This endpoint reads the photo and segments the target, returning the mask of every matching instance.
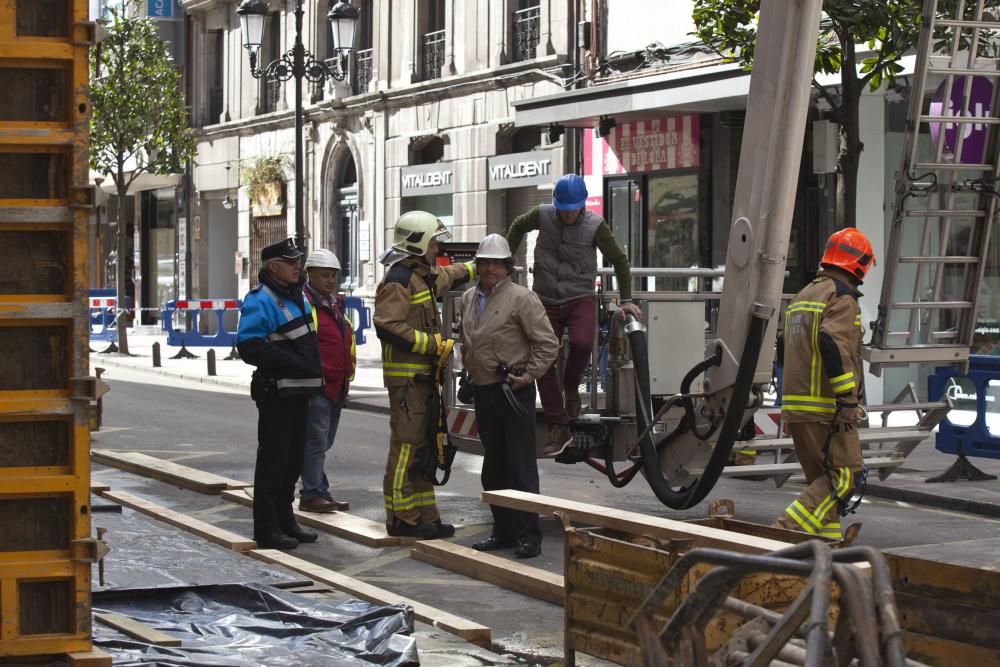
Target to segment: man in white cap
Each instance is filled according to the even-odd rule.
[[[479,243],[476,256],[478,282],[463,294],[461,302],[461,324],[462,358],[474,384],[474,401],[479,436],[485,450],[481,476],[484,490],[512,489],[538,494],[539,486],[535,442],[535,380],[543,376],[558,356],[559,344],[538,294],[509,280],[514,264],[506,238],[498,234],[490,234]],[[541,551],[541,533],[537,514],[490,505],[494,520],[491,536],[472,545],[476,550],[487,551],[510,548],[520,558],[536,557]]]
[[[336,255],[328,249],[318,249],[310,253],[305,263],[308,280],[302,292],[311,304],[324,380],[323,390],[311,396],[306,431],[299,508],[303,511],[322,513],[349,509],[349,503],[332,498],[325,468],[325,456],[335,440],[341,414],[355,370],[355,344],[352,324],[345,316],[346,305],[343,296],[335,294],[341,265]]]

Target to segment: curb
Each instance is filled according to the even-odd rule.
[[[217,377],[187,374],[174,372],[161,368],[141,367],[119,361],[113,357],[100,357],[90,356],[91,363],[96,366],[117,368],[181,380],[213,385],[250,392],[248,384]],[[389,406],[349,397],[343,408],[388,415],[390,411]],[[380,398],[386,395],[384,388],[366,387],[352,387],[352,392],[372,392],[374,396]]]
[[[908,489],[878,484],[869,484],[866,491],[867,495],[880,498],[901,501],[909,503],[974,514],[1000,519],[1000,504],[963,499]]]

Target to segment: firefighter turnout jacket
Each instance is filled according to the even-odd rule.
[[[439,353],[438,346],[441,330],[436,301],[450,290],[461,286],[474,277],[475,269],[473,262],[432,268],[422,258],[406,257],[392,265],[376,292],[373,321],[376,333],[382,344],[383,377],[385,387],[405,385],[419,375],[433,376],[434,363]]]
[[[862,384],[860,353],[862,330],[858,299],[861,295],[851,283],[835,269],[820,270],[818,277],[799,292],[786,310],[784,328],[784,369],[782,383],[782,419],[786,422],[831,422],[834,416],[838,399],[849,404],[858,404],[861,398]]]

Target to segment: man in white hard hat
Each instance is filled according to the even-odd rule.
[[[383,485],[387,531],[390,535],[429,539],[449,537],[455,533],[455,527],[441,521],[432,482],[423,476],[416,462],[424,459],[432,445],[428,437],[428,422],[438,417],[429,413],[428,407],[438,390],[434,377],[437,367],[446,362],[454,344],[453,340],[442,338],[437,299],[473,278],[475,269],[472,263],[435,267],[439,241],[451,238],[447,228],[435,215],[422,211],[411,211],[400,216],[395,224],[393,245],[379,256],[379,262],[389,267],[376,292],[373,320],[376,333],[382,344],[383,379],[390,398],[390,445]]]
[[[325,456],[335,440],[341,413],[355,370],[355,344],[352,324],[345,315],[345,300],[336,291],[341,264],[335,254],[328,249],[319,249],[310,253],[305,263],[308,279],[303,291],[311,305],[324,381],[323,391],[312,396],[310,402],[303,459],[299,508],[304,511],[322,513],[349,509],[349,503],[336,500],[332,497],[325,469]]]
[[[509,280],[514,263],[507,240],[499,234],[490,234],[481,241],[476,252],[477,284],[463,294],[461,302],[461,323],[462,359],[474,385],[474,400],[478,431],[485,451],[481,476],[483,490],[513,489],[538,494],[539,488],[535,441],[535,381],[547,371],[558,355],[559,344],[540,299],[534,292]],[[487,551],[510,548],[520,558],[536,557],[541,551],[541,533],[537,514],[490,505],[494,520],[491,536],[472,545],[476,550]]]

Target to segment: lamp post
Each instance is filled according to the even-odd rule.
[[[245,47],[249,53],[251,75],[255,78],[283,81],[295,78],[295,233],[299,243],[304,245],[304,208],[302,79],[321,84],[328,79],[343,81],[346,77],[345,58],[353,50],[358,11],[345,1],[332,2],[327,16],[331,25],[336,59],[332,67],[305,50],[302,40],[303,6],[302,0],[296,0],[294,13],[295,17],[295,40],[292,50],[272,62],[258,66],[258,58],[269,8],[268,0],[243,0],[236,11],[241,23]]]

